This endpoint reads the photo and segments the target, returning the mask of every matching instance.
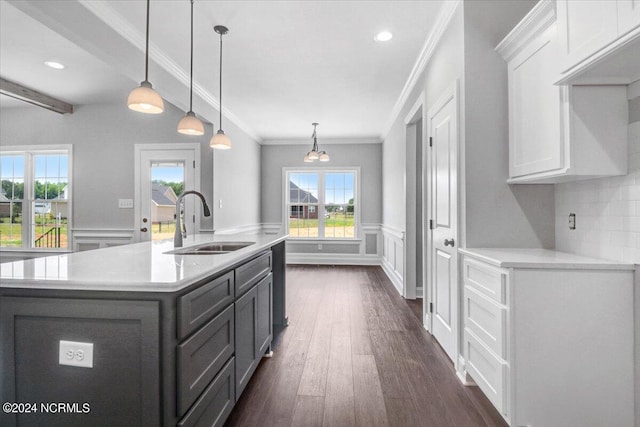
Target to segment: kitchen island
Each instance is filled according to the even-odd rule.
[[[286,325],[285,302],[285,235],[260,233],[229,236],[190,236],[184,243],[185,248],[218,241],[252,242],[248,246],[229,253],[187,255],[175,254],[172,241],[150,242],[0,264],[0,343],[1,401],[17,403],[0,415],[1,425],[124,425],[157,426],[222,425],[264,355],[270,353],[273,340]]]

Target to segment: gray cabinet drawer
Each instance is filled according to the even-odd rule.
[[[202,392],[233,353],[235,348],[234,333],[234,309],[232,304],[192,336],[177,347],[178,391],[177,395],[178,407],[178,416],[183,415]]]
[[[271,250],[265,253],[235,269],[235,292],[236,298],[238,297],[247,291],[263,277],[267,275],[272,270],[272,257]]]
[[[181,339],[189,335],[230,304],[234,299],[234,272],[230,271],[222,276],[218,277],[187,294],[179,298],[177,306],[178,312],[178,339]]]
[[[193,406],[177,425],[179,427],[215,427],[222,426],[231,412],[235,403],[235,382],[234,378],[235,362],[233,356],[225,365],[217,376],[208,386]]]

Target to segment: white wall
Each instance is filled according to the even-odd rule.
[[[462,215],[463,228],[467,231],[461,236],[463,245],[467,247],[533,247],[554,248],[554,194],[552,185],[508,185],[508,128],[507,67],[505,61],[494,51],[495,47],[534,5],[535,1],[506,2],[485,0],[481,2],[468,1],[464,3],[464,133],[462,178],[465,182]]]
[[[584,255],[640,264],[640,108],[636,117],[630,117],[633,122],[629,124],[628,172],[626,176],[603,178],[556,185],[555,199],[556,205],[556,249]],[[568,230],[568,213],[576,213],[576,230]],[[640,97],[636,97],[630,101],[630,105],[640,104]],[[630,107],[631,115],[635,109]]]
[[[381,171],[382,157],[382,144],[350,144],[348,138],[342,143],[323,144],[319,139],[319,145],[329,153],[331,159],[327,166],[334,167],[344,167],[360,166],[361,192],[360,196],[361,212],[361,223],[366,224],[380,224],[382,217],[381,213],[382,199],[381,190],[382,175]],[[283,193],[282,172],[284,167],[309,168],[317,168],[325,165],[317,163],[304,163],[303,158],[311,146],[311,141],[306,145],[262,145],[261,150],[261,166],[262,198],[261,215],[263,223],[282,223],[283,217]]]
[[[134,198],[134,145],[138,143],[164,143],[201,142],[201,189],[208,202],[214,201],[212,149],[208,145],[213,131],[210,124],[205,124],[206,135],[201,137],[189,137],[177,133],[176,125],[184,113],[165,101],[165,112],[160,115],[144,115],[129,110],[124,102],[115,104],[75,105],[73,114],[62,115],[32,106],[2,109],[0,113],[0,141],[5,145],[73,144],[74,150],[73,175],[73,227],[80,229],[133,229],[134,222],[133,209],[118,209],[118,198]],[[216,155],[215,181],[216,195],[221,194],[224,202],[222,211],[214,204],[216,228],[230,227],[249,223],[256,224],[260,222],[259,176],[259,145],[230,124],[225,126],[234,144],[233,149],[226,153]],[[212,219],[201,217],[201,226],[204,230],[213,228]],[[229,176],[239,177],[232,185]],[[232,216],[228,211],[237,211]]]

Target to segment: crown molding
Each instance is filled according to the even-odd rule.
[[[382,140],[378,137],[364,137],[362,138],[319,138],[319,145],[323,146],[328,145],[362,144],[381,144]],[[307,145],[312,142],[310,138],[277,138],[275,139],[265,139],[260,142],[261,145]]]
[[[543,0],[538,3],[532,9],[495,48],[495,51],[508,61],[519,52],[529,43],[531,39],[540,34],[556,21],[556,17],[555,0]]]
[[[102,0],[78,0],[78,2],[140,51],[144,52],[145,48],[145,34],[136,27],[132,25],[110,6],[108,1]],[[189,73],[173,60],[156,45],[150,42],[149,47],[149,57],[185,87],[189,87]],[[261,143],[261,139],[251,127],[246,124],[236,115],[226,108],[223,108],[222,114],[258,143]],[[218,99],[194,80],[193,85],[193,92],[213,108],[220,111],[220,104]]]
[[[389,119],[383,130],[382,139],[386,138],[393,124],[399,116],[409,97],[416,85],[429,60],[433,54],[441,38],[448,26],[456,10],[461,3],[461,0],[445,0],[436,20],[434,27],[423,46],[421,51],[401,92],[394,106]]]

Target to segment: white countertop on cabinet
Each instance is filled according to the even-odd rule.
[[[498,267],[509,268],[571,269],[626,270],[635,270],[634,264],[581,256],[569,253],[552,250],[529,248],[461,248],[458,252]]]
[[[4,263],[0,264],[0,288],[13,288],[110,291],[155,292],[174,292],[198,281],[225,270],[254,255],[286,239],[286,234],[247,233],[228,236],[196,235],[184,239],[184,248],[205,243],[218,242],[256,242],[254,244],[236,251],[224,254],[192,255],[166,254],[174,249],[172,239],[153,242],[146,242],[87,251]]]

